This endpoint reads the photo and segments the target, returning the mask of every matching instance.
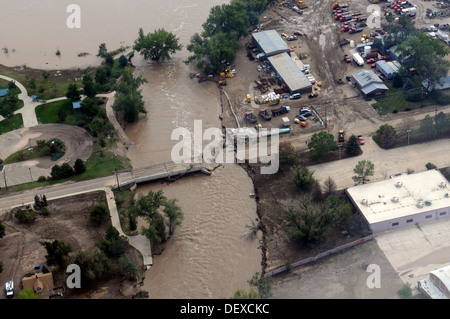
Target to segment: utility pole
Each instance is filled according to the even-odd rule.
[[[339,150],[339,158],[341,161],[341,150],[342,144],[338,144]]]
[[[7,192],[7,186],[6,177],[6,173],[4,169],[4,176],[5,188]]]
[[[113,153],[113,160],[114,170],[116,178],[117,184],[118,189],[120,190],[120,185],[117,172],[115,161],[116,153],[115,155],[114,149],[112,149]]]
[[[407,136],[408,146],[409,144],[409,135],[411,131],[412,130],[407,130],[406,133],[407,131]]]

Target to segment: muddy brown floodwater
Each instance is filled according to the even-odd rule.
[[[148,63],[137,54],[133,60],[136,67],[135,74],[145,77],[148,81],[142,88],[148,114],[146,118],[127,128],[126,132],[134,144],[127,154],[135,168],[143,167],[169,161],[172,147],[177,141],[171,141],[171,132],[178,127],[185,127],[192,131],[195,120],[201,120],[203,128],[221,127],[219,116],[221,106],[218,88],[212,83],[199,83],[188,76],[196,70],[182,63],[189,54],[185,48],[194,32],[201,32],[201,25],[206,19],[212,6],[230,1],[193,0],[188,2],[183,0],[163,1],[134,0],[130,1],[102,0],[95,1],[79,0],[75,2],[81,9],[81,29],[69,29],[66,25],[67,16],[66,7],[75,1],[43,0],[38,2],[33,0],[20,0],[13,3],[0,2],[0,46],[8,50],[0,50],[0,64],[8,66],[20,66],[25,64],[31,68],[60,70],[98,65],[102,61],[96,56],[100,42],[106,44],[109,51],[124,46],[132,46],[141,26],[146,34],[160,27],[175,33],[180,39],[184,49],[173,56],[173,60],[163,63]],[[144,194],[151,190],[162,189],[168,198],[177,198],[185,216],[183,223],[175,232],[161,255],[154,258],[154,265],[146,274],[143,289],[149,291],[151,298],[229,298],[238,288],[248,288],[247,280],[256,272],[261,271],[262,254],[259,239],[249,240],[244,237],[249,230],[245,227],[257,218],[255,200],[249,196],[254,192],[252,181],[241,167],[234,164],[228,164],[213,171],[212,176],[197,175],[185,177],[172,184],[154,184],[137,187],[137,194]],[[78,57],[81,52],[89,52],[88,56]],[[55,54],[57,50],[61,52],[59,56]]]

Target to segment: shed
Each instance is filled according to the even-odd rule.
[[[372,71],[368,70],[361,70],[351,75],[353,76],[351,79],[356,89],[360,90],[363,94],[375,96],[376,95],[384,95],[388,90],[388,86],[384,85],[382,80]]]
[[[81,101],[74,101],[76,102],[72,102],[73,108],[73,110],[78,110],[81,106]]]
[[[0,92],[0,97],[2,97],[6,96],[9,90],[8,88],[4,89],[1,89]]]
[[[32,95],[31,98],[34,102],[37,101],[37,97],[38,99],[37,95]]]
[[[450,76],[448,75],[444,77],[442,77],[440,78],[439,83],[433,86],[432,84],[429,89],[431,91],[435,89],[438,90],[442,90],[449,89],[450,87]],[[422,84],[426,89],[428,86],[428,80],[424,80],[422,83]]]
[[[23,289],[31,288],[39,297],[49,297],[52,293],[54,286],[53,277],[51,272],[43,274],[44,273],[38,273],[31,276],[23,278],[22,281]]]
[[[394,61],[386,62],[385,60],[381,60],[376,62],[376,69],[380,71],[387,79],[392,79],[398,72],[400,68],[400,65],[398,61]]]

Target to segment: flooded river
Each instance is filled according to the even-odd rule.
[[[162,189],[168,198],[177,198],[185,216],[182,226],[178,228],[161,255],[154,258],[154,265],[146,274],[143,289],[149,291],[151,298],[229,298],[238,288],[247,288],[247,280],[256,272],[261,270],[261,252],[258,240],[248,241],[245,236],[249,230],[244,226],[257,218],[255,201],[248,195],[254,192],[251,180],[243,169],[233,164],[228,164],[215,170],[211,177],[200,175],[186,177],[172,184],[154,184],[138,187],[137,194],[144,194],[151,190]],[[146,33],[161,27],[175,33],[185,47],[194,33],[201,31],[201,25],[207,17],[211,6],[230,1],[196,0],[189,1],[181,0],[138,0],[128,1],[106,0],[77,0],[81,13],[81,29],[69,29],[66,25],[67,16],[66,7],[75,1],[49,0],[20,0],[13,3],[0,2],[0,47],[8,50],[0,50],[0,64],[10,66],[25,65],[41,69],[53,69],[84,68],[90,65],[97,65],[101,62],[96,56],[99,44],[105,42],[109,51],[124,46],[132,46],[141,26]],[[182,62],[190,54],[184,49],[174,55],[172,60],[164,63],[148,63],[137,54],[132,62],[137,66],[135,73],[146,78],[149,82],[141,88],[149,115],[127,129],[126,133],[135,144],[129,150],[128,155],[135,169],[171,160],[170,153],[175,141],[171,141],[171,132],[178,127],[193,128],[194,120],[202,120],[203,129],[210,127],[220,127],[219,113],[220,103],[217,87],[212,83],[199,84],[188,76],[196,71]],[[89,52],[86,57],[77,57],[81,52]],[[58,56],[54,53],[58,50],[62,53]]]

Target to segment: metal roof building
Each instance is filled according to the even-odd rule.
[[[360,70],[352,75],[352,82],[358,90],[367,95],[379,95],[383,94],[388,91],[388,87],[382,83],[384,82],[372,71],[368,70]]]
[[[288,53],[282,53],[269,57],[268,60],[271,65],[279,78],[284,82],[289,89],[291,93],[302,93],[311,92],[312,88],[312,85],[310,81],[300,68],[294,61]]]
[[[430,91],[435,89],[438,90],[442,90],[449,89],[450,87],[450,76],[440,77],[440,85],[439,83],[434,86],[432,84],[429,89]],[[425,80],[423,80],[422,84],[426,89],[428,85],[428,81],[426,78]]]
[[[258,49],[268,57],[281,53],[285,52],[289,52],[290,48],[280,35],[274,30],[266,30],[268,31],[257,32],[252,34],[252,42],[256,45]]]
[[[418,281],[418,288],[429,297],[433,299],[450,299],[450,265],[446,266],[430,272],[430,275],[428,279]]]
[[[387,62],[385,60],[381,60],[376,62],[376,68],[388,79],[392,79],[398,72],[401,66],[399,62],[394,60],[395,61],[391,61]]]
[[[423,172],[412,174],[404,174],[382,181],[351,187],[345,191],[359,212],[363,215],[372,231],[375,233],[390,230],[400,227],[447,217],[450,215],[450,190],[449,183],[443,175],[437,170],[428,170]]]

